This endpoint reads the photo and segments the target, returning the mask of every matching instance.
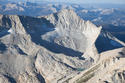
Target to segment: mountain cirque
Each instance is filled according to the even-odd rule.
[[[3,83],[45,83],[43,82],[50,83],[64,83],[77,82],[75,78],[81,79],[80,75],[83,74],[92,67],[99,63],[106,64],[110,64],[106,60],[111,59],[111,63],[113,62],[112,60],[114,51],[110,51],[99,54],[96,48],[95,43],[98,37],[101,33],[101,31],[102,27],[97,27],[89,21],[85,21],[81,19],[77,15],[73,10],[68,10],[64,9],[56,13],[46,16],[36,17],[23,16],[13,15],[0,15],[0,82]],[[114,56],[115,60],[117,58],[123,58],[124,60],[124,51],[123,53],[122,48],[120,49],[116,49],[115,53],[117,53],[116,57]],[[100,66],[99,67],[100,72],[96,72],[100,75],[101,70],[103,70],[106,68],[110,68],[109,65],[102,67],[104,65]],[[116,68],[118,67],[115,68],[110,71],[112,71],[116,69],[120,72],[124,69],[120,67]],[[97,79],[96,75],[90,78],[93,78],[88,81],[85,82],[90,81],[90,83],[93,79]],[[120,63],[123,67],[124,65],[123,63],[122,65],[122,60],[120,59]],[[111,54],[111,58],[110,58],[106,59],[106,57],[110,57],[110,53]],[[104,82],[108,79],[103,79]],[[105,73],[101,75],[105,75]],[[79,83],[82,82],[78,81]],[[120,80],[119,83],[121,83]],[[115,75],[114,78],[115,80]]]

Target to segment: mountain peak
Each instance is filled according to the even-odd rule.
[[[0,61],[3,60],[3,62],[5,65],[11,64],[15,64],[11,67],[11,70],[12,71],[5,70],[5,75],[8,71],[11,75],[11,72],[14,72],[18,70],[18,72],[22,71],[23,72],[27,72],[23,70],[27,68],[33,70],[35,69],[31,69],[36,67],[36,68],[40,73],[41,76],[46,77],[45,80],[54,81],[56,81],[65,76],[72,75],[72,73],[74,77],[75,73],[77,73],[76,68],[80,68],[84,69],[85,67],[89,65],[84,65],[89,62],[91,63],[93,62],[89,59],[92,58],[95,62],[99,58],[95,45],[95,41],[100,33],[101,29],[101,28],[96,27],[95,25],[88,21],[85,21],[82,19],[72,10],[70,10],[64,9],[59,12],[47,16],[41,17],[32,17],[24,16],[12,15],[14,16],[8,15],[3,15],[3,17],[0,17],[0,23],[1,27],[7,26],[10,27],[9,30],[1,30],[2,36],[0,33],[2,43],[4,46],[4,43],[6,47],[5,51],[6,55],[16,55],[7,57],[11,60],[12,57],[14,59],[17,57],[16,59],[17,60],[12,60],[14,62],[7,61],[6,60],[6,56],[1,56],[4,58],[0,58]],[[17,66],[19,62],[20,64],[25,58],[26,65],[32,64],[30,65],[35,64],[35,67],[25,66],[25,64],[22,64],[21,68],[17,69],[18,68]],[[27,63],[27,61],[27,60],[31,60],[31,63]],[[24,56],[28,57],[26,60],[25,57]],[[6,62],[7,63],[4,63],[4,59]],[[6,32],[8,34],[3,34]],[[36,57],[35,60],[34,59],[33,61],[34,57]],[[8,26],[8,25],[12,25],[13,26]],[[32,59],[29,58],[30,56]],[[52,65],[57,64],[54,66]],[[48,70],[45,69],[48,68]],[[56,76],[53,75],[57,74],[56,75]],[[23,56],[18,56],[21,55]],[[6,67],[9,68],[10,68],[10,67]]]
[[[63,9],[58,12],[60,14],[77,14],[73,11],[75,10],[69,9]]]

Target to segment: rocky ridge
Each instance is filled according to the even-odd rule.
[[[85,21],[81,19],[80,18],[73,10],[68,10],[64,9],[57,13],[42,17],[31,17],[27,16],[11,15],[0,15],[0,82],[11,83],[45,83],[43,82],[50,83],[62,83],[67,82],[82,71],[88,69],[100,59],[100,57],[96,48],[95,43],[101,31],[101,27],[97,27],[89,21]]]

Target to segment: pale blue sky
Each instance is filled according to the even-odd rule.
[[[117,4],[125,4],[125,0],[27,0],[30,1],[48,1],[55,2],[53,1],[60,2],[70,2],[83,3],[110,3],[114,4],[112,3]],[[27,1],[25,0],[14,0],[17,1]],[[11,1],[13,0],[8,0]]]

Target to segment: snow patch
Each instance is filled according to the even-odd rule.
[[[14,32],[12,31],[14,30],[10,29],[7,31],[12,34]]]

